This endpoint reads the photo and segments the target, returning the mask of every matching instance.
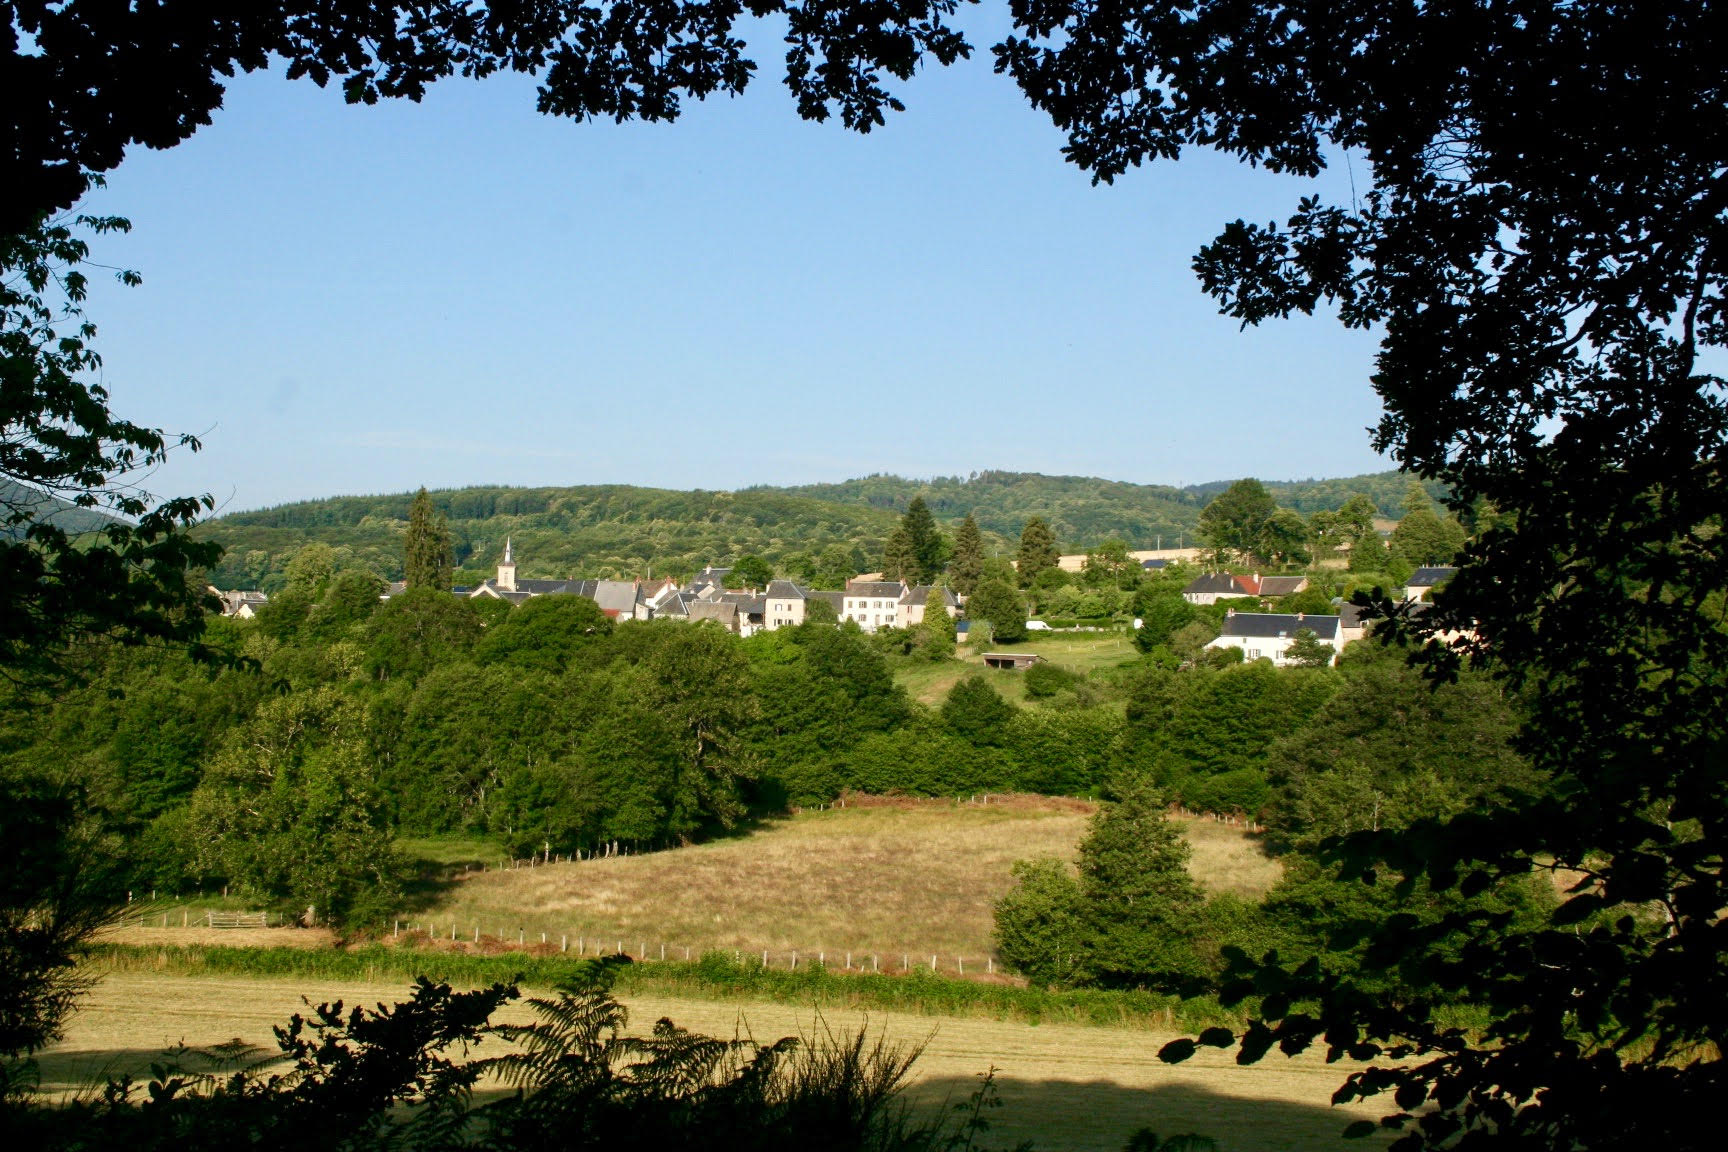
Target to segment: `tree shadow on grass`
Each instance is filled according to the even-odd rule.
[[[41,1098],[50,1103],[77,1097],[98,1098],[106,1084],[127,1079],[140,1086],[152,1080],[157,1065],[181,1076],[221,1075],[281,1058],[274,1045],[254,1045],[238,1041],[209,1048],[132,1048],[69,1050],[52,1048],[35,1054]]]
[[[1188,1082],[1139,1089],[1108,1081],[1087,1082],[1022,1079],[998,1075],[995,1081],[1000,1106],[983,1113],[990,1126],[977,1145],[983,1149],[1006,1149],[1028,1140],[1039,1151],[1112,1152],[1125,1146],[1133,1132],[1145,1127],[1163,1138],[1191,1132],[1214,1139],[1220,1152],[1325,1152],[1350,1148],[1380,1149],[1395,1135],[1387,1130],[1363,1140],[1345,1141],[1341,1135],[1346,1123],[1394,1109],[1339,1109],[1284,1100],[1235,1097]],[[191,1051],[167,1053],[159,1049],[47,1050],[38,1056],[42,1100],[50,1105],[76,1097],[95,1098],[106,1082],[130,1076],[136,1083],[150,1080],[153,1065],[175,1062],[187,1073],[219,1072],[233,1067]],[[912,1084],[905,1099],[916,1109],[963,1109],[980,1085],[980,1077],[937,1077]],[[474,1104],[483,1105],[512,1094],[502,1084],[482,1083],[474,1094]],[[247,1062],[270,1055],[271,1048],[252,1048]]]
[[[1345,1141],[1341,1133],[1348,1123],[1395,1111],[1388,1099],[1385,1108],[1343,1109],[1284,1100],[1245,1098],[1212,1091],[1191,1083],[1172,1083],[1150,1088],[1135,1088],[1108,1081],[1086,1082],[1018,1079],[997,1074],[995,1085],[1001,1106],[984,1112],[990,1127],[980,1142],[988,1149],[1006,1149],[1028,1139],[1037,1150],[1120,1150],[1135,1131],[1145,1127],[1162,1138],[1191,1133],[1212,1138],[1221,1152],[1308,1152],[1352,1148],[1368,1151],[1383,1148],[1396,1134],[1385,1130],[1366,1139]],[[943,1077],[920,1082],[909,1088],[909,1097],[918,1107],[964,1107],[980,1084],[979,1078]]]

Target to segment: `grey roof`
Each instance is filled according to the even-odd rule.
[[[535,595],[581,594],[575,592],[573,586],[581,581],[546,579],[526,579],[518,578],[515,583],[517,591]]]
[[[1228,637],[1263,638],[1292,637],[1301,629],[1313,631],[1320,640],[1336,640],[1341,617],[1334,615],[1306,614],[1275,614],[1235,612],[1227,617],[1223,624],[1221,635]]]
[[[1182,590],[1184,594],[1201,594],[1210,593],[1244,595],[1248,594],[1236,583],[1236,578],[1228,573],[1207,573],[1198,577]]]
[[[808,590],[804,590],[806,600],[819,600],[824,601],[831,605],[837,613],[843,608],[844,593],[838,591]]]
[[[689,597],[683,593],[675,593],[663,601],[654,611],[655,617],[685,617],[689,616],[688,607]]]
[[[1261,579],[1260,586],[1260,595],[1268,597],[1275,597],[1293,594],[1302,590],[1307,581],[1306,576],[1268,576]]]
[[[1443,583],[1452,577],[1457,571],[1456,567],[1435,566],[1418,568],[1411,576],[1407,582],[1407,586],[1432,587]]]
[[[1142,560],[1141,565],[1143,570],[1159,570],[1165,568],[1168,563],[1168,559],[1158,558],[1153,558]]]
[[[737,617],[737,607],[734,603],[699,600],[694,600],[688,604],[688,615],[691,621],[706,620],[714,620],[734,630]]]
[[[946,588],[927,586],[916,586],[909,591],[906,602],[912,606],[926,605],[929,597],[933,592],[937,594],[938,601],[949,607],[955,607],[958,603],[952,592]]]
[[[904,586],[898,582],[880,581],[850,581],[843,595],[858,597],[884,597],[898,599],[904,591]]]
[[[726,577],[730,572],[731,568],[719,568],[707,566],[690,581],[692,587],[708,584],[723,585]]]
[[[741,613],[761,615],[765,609],[765,597],[746,592],[725,592],[719,598],[719,602],[736,605]]]
[[[636,600],[636,585],[634,581],[600,580],[595,582],[593,597],[599,607],[605,612],[633,614]]]
[[[764,595],[768,598],[777,599],[806,599],[806,592],[790,580],[780,579],[774,579],[768,585]]]

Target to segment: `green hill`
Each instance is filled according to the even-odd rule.
[[[32,520],[49,522],[71,535],[97,531],[113,522],[107,514],[97,509],[80,507],[56,496],[7,479],[0,479],[0,506],[8,511],[27,514]],[[0,537],[14,540],[23,539],[27,524],[0,524]]]
[[[542,488],[477,487],[432,492],[434,503],[448,518],[459,566],[474,574],[489,572],[510,536],[524,577],[687,575],[710,563],[724,564],[754,553],[776,562],[837,547],[852,550],[856,571],[876,564],[885,538],[910,500],[921,494],[945,528],[972,511],[993,545],[1010,551],[1028,517],[1043,516],[1064,551],[1081,551],[1114,536],[1139,549],[1193,540],[1199,510],[1229,482],[1178,488],[1081,477],[992,471],[924,480],[880,474],[834,484],[747,488],[736,492],[674,491],[618,485]],[[211,578],[221,586],[271,586],[295,550],[317,541],[339,549],[343,561],[398,579],[410,493],[306,501],[220,517],[200,529],[228,550]],[[1396,471],[1344,479],[1269,483],[1278,500],[1305,513],[1339,505],[1354,491],[1371,496],[1386,514],[1396,515],[1407,483]]]

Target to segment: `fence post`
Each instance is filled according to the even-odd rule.
[[[790,965],[791,969],[795,970],[797,965],[797,953],[794,949],[791,954],[791,961]]]
[[[993,974],[993,957],[991,958],[987,958],[987,974]]]
[[[615,955],[622,955],[621,940],[615,942]]]
[[[910,972],[909,958],[909,954],[903,954],[903,971]]]
[[[762,957],[762,961],[765,969],[768,965],[768,952],[765,948]]]
[[[963,957],[957,957],[957,973],[963,976],[964,972],[963,963]]]
[[[931,970],[933,974],[937,972],[937,956],[933,954],[931,957]]]

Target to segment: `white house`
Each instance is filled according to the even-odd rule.
[[[870,581],[854,580],[848,582],[844,591],[840,616],[842,621],[853,620],[866,632],[875,632],[880,628],[898,626],[901,600],[907,592],[906,586],[898,581]]]
[[[1248,613],[1229,610],[1220,636],[1209,643],[1208,648],[1236,647],[1242,650],[1245,661],[1270,659],[1275,666],[1289,666],[1295,663],[1285,656],[1299,631],[1311,631],[1319,641],[1332,649],[1331,661],[1335,662],[1341,645],[1340,630],[1341,617],[1337,615]]]
[[[1183,589],[1182,596],[1189,603],[1202,606],[1214,604],[1221,599],[1250,597],[1258,594],[1258,579],[1251,588],[1245,584],[1244,579],[1228,573],[1207,573],[1195,579]]]

